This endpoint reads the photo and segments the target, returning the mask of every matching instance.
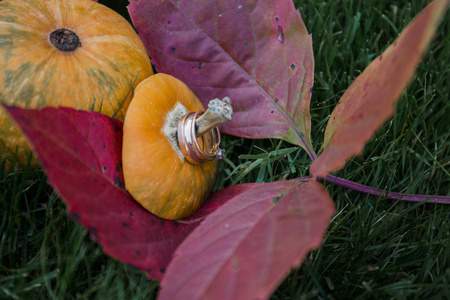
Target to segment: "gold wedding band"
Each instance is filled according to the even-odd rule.
[[[220,132],[218,127],[215,127],[202,136],[197,138],[196,135],[196,120],[198,116],[202,115],[205,111],[199,111],[197,112],[190,112],[181,117],[178,126],[178,142],[181,151],[186,160],[192,164],[199,164],[204,162],[213,160],[215,158],[221,159],[223,155],[223,150],[219,148],[221,140]]]

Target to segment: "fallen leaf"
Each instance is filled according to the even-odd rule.
[[[209,216],[178,248],[161,283],[162,287],[159,300],[194,299],[267,299],[293,267],[298,267],[308,252],[320,246],[324,232],[328,226],[330,218],[334,211],[334,205],[325,188],[315,181],[304,182],[296,180],[262,184],[237,195]]]
[[[306,148],[306,143],[311,149],[309,105],[313,82],[313,62],[312,42],[299,13],[295,9],[291,0],[249,0],[239,1],[233,0],[207,1],[203,0],[189,1],[163,0],[132,0],[128,7],[132,20],[158,71],[170,74],[185,82],[205,105],[212,99],[228,96],[232,99],[234,113],[233,120],[221,126],[224,133],[250,138],[280,138]]]
[[[150,278],[160,280],[175,250],[185,237],[190,234],[207,215],[219,207],[231,197],[242,192],[246,187],[237,187],[214,194],[197,213],[192,216],[189,222],[180,222],[163,220],[151,214],[134,201],[124,189],[121,164],[122,122],[94,112],[79,111],[69,108],[45,108],[38,110],[29,110],[3,105],[27,136],[48,177],[49,182],[67,205],[69,215],[88,230],[92,239],[102,245],[104,252],[113,257],[146,272]],[[246,188],[253,188],[252,183]]]
[[[448,5],[448,0],[437,0],[428,6],[401,34],[387,49],[368,66],[343,95],[330,117],[326,128],[323,146],[324,150],[311,166],[311,173],[315,176],[324,177],[327,173],[339,170],[352,156],[361,154],[365,144],[369,141],[376,131],[393,115],[396,101],[400,96],[412,78],[424,52],[430,43],[437,27]]]

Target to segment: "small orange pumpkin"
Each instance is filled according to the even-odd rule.
[[[127,96],[136,77],[136,84],[153,74],[152,67],[146,49],[130,24],[121,16],[109,8],[90,0],[1,0],[0,8],[0,101],[9,105],[14,105],[26,108],[37,108],[45,106],[67,106],[79,109],[100,111],[110,117],[117,111],[117,119],[123,119],[132,93]],[[10,161],[18,149],[17,158],[22,165],[26,163],[28,147],[24,137],[4,110],[0,106],[0,161],[6,157]]]
[[[203,111],[203,105],[188,87],[181,81],[169,75],[158,73],[141,82],[137,87],[124,121],[122,162],[126,189],[143,207],[159,217],[172,220],[185,218],[193,214],[203,203],[209,194],[213,186],[217,167],[217,160],[210,158],[201,163],[188,157],[184,148],[182,120],[187,116],[193,116],[189,112]],[[206,134],[195,139],[201,149],[201,153],[207,152],[206,149],[210,144],[207,137],[216,139],[213,143],[216,147],[220,141],[217,125],[231,119],[232,110],[228,101],[226,115],[223,120],[205,118],[198,122],[198,133],[205,129]],[[212,101],[222,101],[217,99],[211,101],[208,110],[204,115],[210,115]],[[188,128],[187,133],[192,132]]]

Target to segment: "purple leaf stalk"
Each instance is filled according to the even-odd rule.
[[[329,174],[324,178],[316,178],[317,181],[322,182],[327,182],[331,183],[367,194],[372,195],[389,198],[389,199],[402,200],[414,202],[418,202],[425,201],[428,203],[433,203],[450,204],[450,196],[428,195],[408,194],[383,190],[364,185],[351,181]],[[296,131],[298,132],[301,139],[312,161],[313,161],[317,158],[314,152],[307,144],[303,137],[297,129]],[[303,180],[308,179],[311,177],[301,177],[296,180]]]

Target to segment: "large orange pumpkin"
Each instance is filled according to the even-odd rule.
[[[213,187],[217,165],[217,160],[208,160],[201,163],[190,163],[180,146],[180,119],[192,112],[198,112],[204,109],[202,104],[189,88],[181,81],[169,75],[158,73],[141,82],[137,87],[125,118],[123,132],[123,149],[122,158],[125,186],[132,196],[145,208],[159,217],[167,219],[180,219],[190,216],[202,205]],[[200,145],[204,150],[209,131],[205,130],[207,133],[197,139]],[[232,111],[231,107],[227,105],[227,121],[231,119]],[[218,124],[211,121],[210,128]],[[217,99],[212,101],[221,101]]]
[[[109,8],[90,0],[1,0],[0,5],[0,102],[27,108],[37,108],[45,106],[67,106],[79,109],[100,111],[111,117],[118,110],[116,117],[122,120],[132,94],[127,95],[136,77],[136,84],[152,74],[152,68],[146,49],[130,24],[121,16]],[[17,158],[21,164],[26,164],[28,147],[23,136],[4,110],[0,106],[0,165],[3,158],[11,160],[17,149]]]

